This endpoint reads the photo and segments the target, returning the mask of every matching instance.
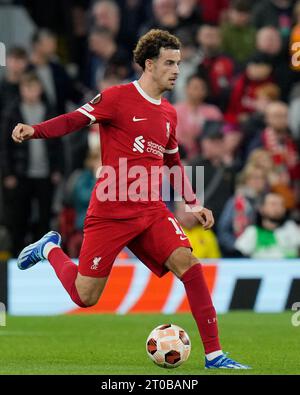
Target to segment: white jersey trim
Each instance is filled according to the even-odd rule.
[[[96,122],[96,118],[91,114],[87,112],[87,111],[82,108],[80,108],[76,110],[78,111],[89,118],[91,121],[89,125],[91,125]]]
[[[138,81],[137,80],[133,82],[133,84],[141,95],[142,96],[148,101],[152,103],[152,104],[159,105],[161,104],[161,99],[155,99],[149,96],[141,87]]]
[[[169,150],[165,150],[165,152],[163,153],[169,154],[173,154],[177,153],[179,149],[178,146],[176,148]]]

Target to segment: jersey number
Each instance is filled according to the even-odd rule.
[[[175,229],[177,235],[180,235],[180,238],[185,237],[183,238],[187,238],[187,237],[184,233],[180,225],[177,220],[171,217],[168,217],[168,220],[171,222]]]

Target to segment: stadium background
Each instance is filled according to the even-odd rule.
[[[174,92],[167,95],[178,111],[178,139],[183,160],[187,165],[205,165],[205,204],[215,212],[216,224],[213,231],[203,232],[183,211],[181,206],[169,203],[191,240],[197,256],[206,259],[205,272],[217,309],[221,313],[236,309],[252,309],[259,312],[281,312],[300,300],[299,219],[299,190],[300,170],[299,153],[300,131],[299,105],[300,101],[300,71],[291,64],[291,45],[300,40],[300,2],[284,0],[247,1],[209,0],[128,0],[110,1],[66,0],[42,2],[31,0],[18,1],[0,0],[0,41],[6,45],[7,55],[6,67],[0,67],[0,157],[1,185],[0,232],[0,301],[4,302],[12,315],[42,315],[79,312],[65,294],[48,264],[24,273],[17,270],[14,259],[22,247],[51,227],[62,233],[64,248],[75,260],[78,256],[84,215],[93,183],[95,170],[100,163],[98,135],[93,127],[65,137],[50,147],[44,143],[37,147],[20,149],[9,142],[12,127],[23,118],[34,119],[38,107],[41,120],[45,114],[57,115],[76,108],[109,86],[134,80],[141,72],[132,62],[131,52],[139,36],[151,28],[163,28],[178,35],[182,42],[181,74]],[[126,250],[120,254],[105,292],[98,305],[84,312],[165,312],[187,312],[189,308],[180,285],[171,274],[161,280],[157,279]],[[268,216],[272,214],[272,203],[264,196],[273,197],[282,208],[275,232],[269,228]],[[43,90],[34,103],[28,103],[28,92],[38,77]],[[38,150],[44,155],[42,172],[33,165]],[[253,240],[253,231],[240,239],[250,225],[261,236],[256,244]]]

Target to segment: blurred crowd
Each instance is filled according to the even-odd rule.
[[[20,145],[13,144],[10,135],[17,122],[33,124],[77,108],[107,87],[138,79],[141,71],[132,61],[132,50],[140,36],[152,28],[161,28],[177,35],[182,43],[181,72],[175,89],[166,96],[176,108],[178,116],[177,136],[184,165],[205,166],[205,206],[213,210],[216,222],[212,231],[204,231],[191,214],[185,212],[183,203],[174,202],[168,203],[190,239],[196,256],[203,258],[236,257],[269,258],[297,258],[300,250],[300,67],[291,63],[291,48],[300,41],[300,1],[284,0],[55,0],[49,1],[25,0],[0,0],[1,40],[7,45],[6,67],[0,67],[0,167],[1,177],[0,252],[9,251],[14,257],[25,244],[39,237],[51,227],[61,231],[66,252],[77,258],[81,244],[84,218],[100,161],[100,141],[95,127],[74,133],[57,140],[33,140]],[[121,256],[127,257],[130,251],[123,251]],[[194,188],[198,180],[193,178]]]

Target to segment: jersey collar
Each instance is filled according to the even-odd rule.
[[[142,96],[148,101],[152,103],[152,104],[159,105],[161,104],[161,99],[155,99],[149,96],[141,87],[137,80],[133,82],[133,84],[141,95]]]

